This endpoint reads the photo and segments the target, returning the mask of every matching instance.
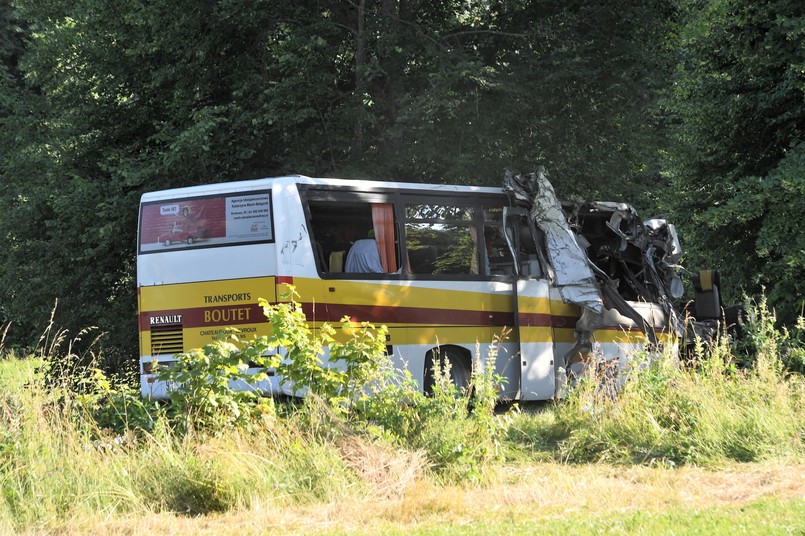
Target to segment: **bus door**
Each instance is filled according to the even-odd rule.
[[[512,291],[515,335],[519,341],[520,400],[544,400],[553,398],[556,390],[555,355],[555,338],[551,311],[549,267],[541,247],[541,236],[527,210],[519,207],[505,207],[503,215],[506,232],[506,240],[515,261]]]

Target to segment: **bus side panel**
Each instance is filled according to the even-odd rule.
[[[371,322],[377,326],[386,325],[389,329],[387,343],[396,362],[405,364],[415,380],[422,384],[426,363],[426,354],[437,347],[447,345],[460,346],[474,363],[477,356],[484,364],[490,354],[490,344],[496,336],[511,339],[511,328],[513,321],[510,285],[484,281],[453,281],[359,280],[294,278],[293,283],[299,293],[309,319],[336,324],[345,316],[354,322]],[[503,398],[514,398],[519,386],[519,369],[514,352],[507,345],[498,352],[495,371],[505,378]],[[310,296],[319,297],[314,303]]]

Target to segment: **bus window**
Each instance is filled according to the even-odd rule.
[[[512,256],[505,239],[501,207],[484,209],[484,232],[487,260],[487,264],[484,273],[488,275],[514,275],[514,269]]]
[[[308,205],[310,213],[310,229],[319,270],[323,273],[394,273],[399,271],[399,258],[393,204],[338,199],[331,201],[310,201]]]
[[[477,227],[474,222],[474,211],[472,207],[467,207],[432,204],[406,204],[405,241],[408,257],[410,272],[414,274],[455,275],[479,275],[479,261],[479,245]]]
[[[533,277],[546,277],[543,269],[544,259],[540,245],[543,241],[541,231],[526,221],[521,222],[519,230],[519,262],[521,275]]]
[[[541,278],[545,277],[549,266],[543,250],[545,242],[544,236],[541,230],[535,226],[527,211],[521,208],[514,208],[508,207],[503,211],[506,219],[505,237],[511,255],[512,251],[516,256],[518,269],[517,275],[521,276]]]

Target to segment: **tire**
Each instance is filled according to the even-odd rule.
[[[444,368],[447,360],[450,364],[450,378],[453,385],[463,392],[470,388],[472,376],[472,370],[470,358],[462,352],[453,348],[441,348],[440,353],[435,349],[428,352],[426,355],[423,387],[425,394],[432,395],[435,382],[434,373],[434,362],[437,363],[440,369]]]
[[[194,242],[195,240],[193,236],[187,238],[187,243],[188,245],[192,245]]]
[[[172,245],[172,241],[170,239],[166,239],[164,243],[165,246],[170,246]]]

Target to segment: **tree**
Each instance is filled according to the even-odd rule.
[[[11,157],[15,143],[15,138],[19,135],[17,117],[25,111],[25,89],[23,75],[20,69],[19,61],[25,49],[27,30],[17,12],[14,2],[5,2],[0,5],[0,194],[5,198],[14,194],[5,187],[8,178],[3,171]],[[0,324],[5,324],[10,317],[7,305],[9,301],[10,290],[5,286],[5,293],[0,289]],[[11,236],[0,234],[3,245],[11,241]],[[4,275],[0,266],[0,279]]]
[[[371,43],[367,87],[372,140],[363,159],[352,165],[370,176],[499,184],[503,169],[529,170],[537,163],[548,165],[561,193],[624,199],[657,187],[663,119],[656,112],[656,104],[669,79],[674,64],[666,36],[672,30],[676,14],[670,2],[570,2],[559,5],[550,1],[510,2],[441,3],[436,9],[426,2],[399,2],[397,11],[369,18],[366,34],[380,36]]]
[[[686,3],[684,26],[680,41],[681,65],[671,106],[679,118],[672,178],[678,195],[674,206],[681,231],[690,241],[691,258],[696,264],[718,267],[723,272],[728,298],[738,300],[740,292],[759,293],[765,286],[782,319],[789,320],[801,312],[805,279],[805,234],[798,222],[805,209],[805,51],[805,20],[802,2],[783,0],[759,3],[746,0],[701,0]]]

